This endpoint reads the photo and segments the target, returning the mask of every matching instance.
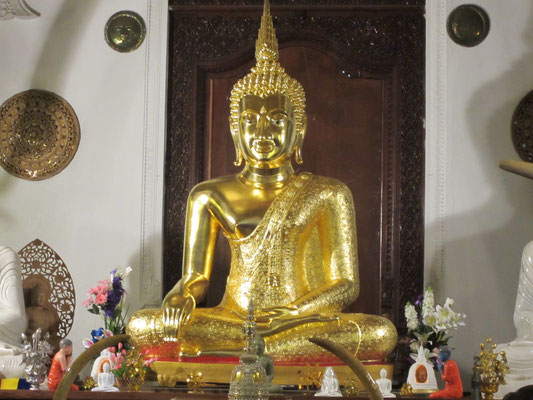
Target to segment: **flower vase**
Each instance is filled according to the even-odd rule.
[[[120,378],[116,378],[117,383],[120,390],[121,391],[135,392],[139,392],[141,386],[144,382],[144,378],[138,377],[133,377],[135,378],[130,377],[126,378],[127,377],[124,377]]]
[[[499,382],[490,382],[488,383],[482,383],[481,387],[481,391],[483,395],[483,399],[486,400],[491,400],[494,398],[494,394],[498,391],[499,386]]]

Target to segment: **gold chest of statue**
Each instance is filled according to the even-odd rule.
[[[284,191],[276,198],[252,233],[241,239],[228,238],[231,249],[231,267],[224,299],[221,306],[235,305],[244,311],[251,297],[259,309],[282,306],[290,304],[310,291],[318,289],[332,279],[343,277],[355,281],[356,254],[352,252],[328,254],[328,249],[322,246],[321,235],[333,236],[333,232],[325,232],[324,215],[325,209],[330,212],[353,213],[353,204],[346,202],[330,203],[329,198],[334,195],[336,187],[341,184],[334,180],[305,173],[293,178]],[[320,307],[322,311],[342,311],[337,303],[325,303]],[[347,229],[342,234],[349,236],[345,240],[355,242],[355,231]],[[301,278],[297,280],[291,278],[295,275]],[[328,271],[327,264],[333,265]],[[334,270],[336,266],[341,266],[339,270]],[[347,210],[335,210],[343,207]]]

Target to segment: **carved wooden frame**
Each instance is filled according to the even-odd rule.
[[[368,71],[390,75],[391,92],[397,101],[389,106],[397,106],[400,124],[389,129],[399,134],[391,139],[397,141],[395,178],[387,182],[386,194],[387,246],[384,250],[386,267],[382,274],[382,312],[391,314],[395,323],[404,326],[402,309],[405,302],[414,298],[422,291],[423,284],[424,192],[424,86],[425,40],[424,2],[419,0],[413,5],[400,4],[409,2],[366,1],[300,0],[298,4],[278,5],[272,0],[272,11],[281,47],[294,42],[309,43],[309,34],[313,32],[312,42],[331,47],[334,43],[352,50],[357,69],[348,72],[356,76]],[[193,108],[194,103],[201,107],[203,102],[197,101],[194,89],[200,87],[203,72],[216,72],[211,67],[215,58],[219,69],[224,70],[224,60],[250,57],[250,49],[257,33],[257,23],[262,1],[232,1],[230,5],[214,0],[170,1],[168,128],[165,176],[164,269],[165,291],[169,290],[181,275],[183,232],[187,194],[194,184],[203,179],[203,138],[196,117],[202,110]],[[205,32],[221,32],[205,41]],[[250,43],[250,48],[241,49],[242,43]]]

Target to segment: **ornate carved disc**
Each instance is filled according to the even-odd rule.
[[[57,312],[60,321],[58,331],[59,338],[65,338],[68,334],[72,326],[75,307],[75,291],[73,281],[66,265],[57,253],[45,243],[38,239],[36,239],[18,252],[21,261],[23,282],[37,275],[39,275],[47,279],[51,287],[51,293],[47,303],[52,305]]]
[[[529,162],[533,162],[533,91],[530,91],[520,102],[515,111],[512,120],[512,138],[516,151],[523,160]]]
[[[30,180],[42,180],[53,176],[65,169],[76,153],[80,138],[80,126],[75,112],[66,100],[56,94],[42,90],[29,90],[17,94],[6,101],[0,107],[0,164],[8,172],[18,177]]]

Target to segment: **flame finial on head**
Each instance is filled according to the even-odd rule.
[[[265,0],[263,14],[261,20],[261,25],[258,34],[258,38],[256,41],[256,49],[255,56],[258,63],[264,61],[269,62],[278,60],[278,44],[273,25],[273,21],[270,12],[270,7],[269,0]]]

